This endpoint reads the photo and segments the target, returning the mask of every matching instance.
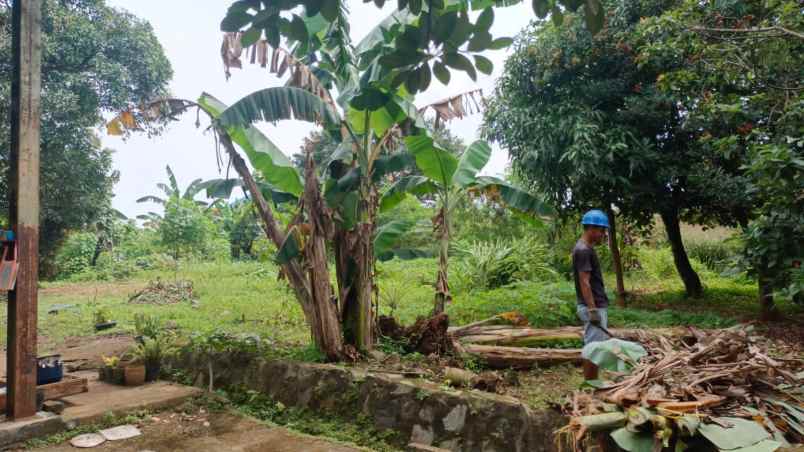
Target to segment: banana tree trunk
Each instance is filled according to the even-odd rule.
[[[326,256],[319,230],[311,233],[306,250],[310,257],[310,266],[306,276],[299,260],[292,260],[281,267],[301,306],[307,322],[311,329],[311,334],[316,347],[330,360],[337,360],[342,357],[343,343],[336,310],[333,304],[329,275],[326,269]],[[230,156],[234,167],[246,186],[258,211],[266,235],[278,248],[282,246],[286,238],[242,157],[237,153],[228,135],[222,130],[218,130],[220,142]],[[320,199],[317,182],[309,192],[305,191],[305,204],[309,204],[307,199]],[[321,269],[322,255],[324,265]]]
[[[346,342],[362,352],[371,351],[374,343],[374,327],[373,305],[374,283],[373,278],[374,256],[373,243],[375,219],[377,206],[376,193],[368,177],[363,176],[361,183],[358,218],[359,222],[354,233],[345,232],[340,254],[336,261],[347,267],[338,272],[340,280],[347,284],[340,287],[341,293],[347,296],[342,300],[344,319],[344,333]],[[350,253],[344,247],[351,248]]]
[[[444,312],[447,304],[452,300],[449,288],[448,277],[448,256],[450,236],[450,229],[447,206],[445,202],[434,219],[434,222],[440,245],[439,252],[439,263],[436,284],[436,290],[434,304],[434,314],[439,314]]]
[[[324,345],[323,351],[330,349],[337,352],[339,358],[343,349],[343,338],[337,306],[337,300],[334,296],[329,274],[327,254],[327,237],[332,236],[333,224],[321,193],[316,173],[312,152],[308,152],[305,168],[304,206],[310,227],[310,235],[306,242],[304,255],[313,304],[313,316],[309,321],[313,335],[319,337],[318,342]]]

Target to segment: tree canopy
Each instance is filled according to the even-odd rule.
[[[131,105],[164,93],[172,74],[171,67],[150,25],[130,14],[107,6],[104,0],[45,0],[42,6],[42,92],[41,152],[43,164],[41,178],[42,211],[40,251],[46,260],[57,247],[67,230],[76,229],[94,222],[110,207],[113,186],[118,177],[112,170],[111,150],[102,148],[92,129],[102,124],[104,112],[118,111]],[[12,60],[11,49],[11,1],[1,1],[0,6],[0,95],[0,153],[0,192],[6,192],[9,143],[9,125]],[[8,200],[3,197],[0,201],[0,211],[8,208]]]
[[[657,213],[661,216],[674,252],[675,262],[690,295],[699,295],[702,287],[686,256],[678,225],[682,217],[706,224],[715,223],[732,225],[746,218],[745,179],[732,169],[739,166],[739,156],[723,157],[695,143],[700,131],[689,125],[686,93],[661,89],[657,84],[668,67],[640,64],[638,28],[641,20],[659,15],[674,5],[674,1],[654,2],[626,1],[613,4],[604,29],[597,35],[590,35],[574,16],[568,16],[564,28],[547,23],[535,23],[518,38],[514,55],[510,58],[486,114],[487,133],[510,150],[516,171],[546,195],[558,209],[577,212],[594,206],[615,207],[633,224],[650,224]]]
[[[732,192],[746,200],[746,212],[738,220],[745,230],[745,257],[749,268],[759,279],[763,304],[767,315],[771,309],[770,296],[774,291],[781,296],[801,299],[804,288],[801,266],[804,250],[800,238],[804,233],[804,86],[804,21],[800,2],[792,0],[701,3],[689,0],[682,0],[661,15],[644,21],[639,28],[640,65],[647,68],[664,68],[656,84],[663,92],[674,93],[687,111],[686,128],[696,131],[696,142],[717,164],[722,173],[736,175],[742,183],[732,188]],[[721,174],[712,172],[710,180],[720,180]]]
[[[516,171],[565,211],[578,211],[595,205],[614,206],[632,223],[647,224],[657,213],[663,218],[678,269],[691,295],[701,286],[687,261],[678,226],[679,219],[698,224],[749,227],[749,239],[762,241],[765,245],[748,249],[756,267],[761,261],[787,267],[801,252],[797,245],[780,240],[783,235],[796,236],[796,193],[801,191],[800,154],[801,57],[804,40],[793,31],[801,29],[800,9],[792,2],[763,2],[705,3],[683,0],[648,2],[632,0],[612,4],[604,29],[593,37],[570,15],[564,28],[537,22],[520,35],[486,114],[487,133],[510,150]],[[758,239],[768,232],[766,224],[776,224],[773,240]],[[761,182],[776,174],[773,184]],[[764,258],[756,257],[763,248]],[[783,247],[793,254],[779,252]]]

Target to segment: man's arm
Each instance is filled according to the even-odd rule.
[[[588,308],[590,323],[597,325],[600,324],[601,318],[596,306],[592,291],[590,282],[591,272],[583,271],[578,273],[579,275],[581,292],[584,300]]]
[[[583,298],[587,306],[591,310],[596,309],[596,305],[594,299],[591,288],[590,280],[591,276],[591,272],[585,271],[579,272],[580,283],[580,287]]]

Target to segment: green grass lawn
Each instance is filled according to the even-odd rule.
[[[254,262],[232,263],[186,263],[177,271],[149,271],[140,273],[133,279],[115,282],[43,283],[39,306],[40,352],[58,347],[67,337],[75,337],[133,332],[135,313],[155,315],[186,333],[219,331],[256,334],[277,344],[278,348],[298,349],[309,346],[309,339],[302,312],[285,283],[277,279],[274,265]],[[611,307],[610,312],[611,326],[652,327],[679,325],[697,325],[703,327],[727,326],[748,318],[757,318],[756,286],[749,281],[725,278],[703,272],[702,276],[707,287],[706,296],[698,300],[684,299],[681,282],[671,279],[656,280],[639,273],[629,276],[626,287],[633,294],[626,309]],[[534,326],[551,327],[577,323],[574,311],[574,287],[571,281],[525,282],[493,290],[454,294],[454,301],[448,309],[454,324],[460,324],[482,319],[501,312],[516,310],[526,315]],[[394,261],[378,264],[379,305],[382,313],[395,315],[405,324],[430,312],[436,266],[434,258],[413,261]],[[132,294],[157,278],[167,281],[177,278],[191,280],[199,303],[196,308],[187,302],[169,305],[132,304],[128,302]],[[108,309],[118,327],[95,334],[93,315],[101,307]],[[801,307],[781,303],[782,312],[796,316],[801,316]],[[6,311],[1,310],[2,328],[0,341],[5,341]],[[607,287],[613,287],[613,277],[607,274]],[[54,314],[48,313],[54,308],[61,308]]]

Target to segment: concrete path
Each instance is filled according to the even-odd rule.
[[[79,450],[96,451],[142,452],[150,451],[157,452],[187,451],[192,452],[354,452],[365,450],[343,445],[318,438],[299,435],[279,427],[270,427],[253,419],[229,412],[211,413],[189,416],[173,413],[162,413],[140,425],[143,435],[132,439],[107,443],[91,449],[76,449],[68,443],[35,450],[45,452],[75,452]]]

